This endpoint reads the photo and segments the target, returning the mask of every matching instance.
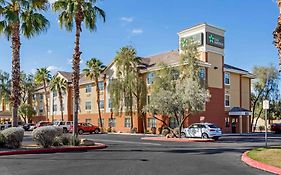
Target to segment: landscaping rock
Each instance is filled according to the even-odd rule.
[[[91,146],[95,145],[95,144],[94,140],[90,139],[81,139],[80,144],[80,145],[85,146]]]

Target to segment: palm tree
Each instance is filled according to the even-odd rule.
[[[34,85],[34,76],[31,74],[27,74],[23,72],[21,72],[21,77],[20,75],[21,79],[20,85],[21,91],[21,101],[22,103],[32,105],[32,94],[34,90],[35,86]]]
[[[20,45],[21,47],[20,36],[22,35],[29,39],[34,36],[46,30],[49,26],[49,21],[39,12],[47,10],[48,6],[48,0],[0,0],[0,17],[2,17],[0,21],[0,34],[4,34],[10,41],[11,38],[12,50],[12,88],[11,99],[13,106],[12,114],[13,118],[13,126],[18,126],[18,119],[17,115],[20,102]]]
[[[0,98],[2,105],[2,109],[5,110],[5,105],[8,103],[11,92],[10,88],[11,82],[9,74],[5,72],[0,71]]]
[[[95,58],[91,58],[90,60],[86,62],[87,69],[86,67],[83,71],[85,73],[86,77],[90,78],[91,80],[95,80],[96,87],[97,99],[97,103],[98,107],[99,117],[101,128],[103,128],[102,120],[101,116],[100,105],[100,92],[99,83],[99,78],[101,74],[104,70],[106,67],[99,59]]]
[[[46,114],[45,112],[46,116],[46,119],[48,119],[49,106],[48,99],[48,93],[47,88],[50,81],[51,77],[50,71],[46,68],[40,68],[39,70],[38,68],[35,74],[35,83],[39,85],[43,85],[45,96],[45,100]]]
[[[274,39],[274,43],[278,50],[279,56],[279,71],[281,71],[281,0],[277,0],[277,4],[279,8],[280,13],[279,14],[277,25],[277,26],[274,32],[273,33]]]
[[[122,82],[122,87],[123,95],[122,95],[125,101],[126,112],[130,113],[131,121],[131,129],[133,129],[133,100],[134,93],[136,81],[138,81],[138,66],[141,60],[141,58],[136,56],[136,51],[133,47],[129,46],[128,46],[121,48],[119,52],[117,52],[117,54],[115,58],[116,67],[117,71],[117,79]]]
[[[77,136],[78,115],[79,103],[79,95],[80,61],[80,56],[82,53],[80,50],[80,35],[82,31],[82,23],[85,22],[86,28],[93,32],[96,28],[97,17],[101,17],[105,23],[105,13],[103,10],[96,6],[97,0],[59,0],[53,3],[52,7],[55,12],[60,12],[59,17],[59,22],[61,27],[65,27],[67,31],[72,31],[75,22],[75,42],[73,58],[72,65],[73,72],[72,79],[73,83],[74,105],[74,109],[73,113],[74,117],[74,131],[73,133],[76,138]]]
[[[51,81],[50,86],[50,90],[54,92],[57,92],[58,94],[60,105],[61,116],[61,120],[64,121],[63,114],[64,116],[63,109],[63,98],[62,94],[65,93],[67,86],[67,81],[64,79],[58,76],[54,76]]]

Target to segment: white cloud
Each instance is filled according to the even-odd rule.
[[[142,34],[144,32],[143,29],[134,29],[130,32],[133,34]]]
[[[48,50],[47,52],[48,54],[52,54],[54,52],[52,50]]]
[[[58,0],[48,0],[50,4],[51,3],[53,3]]]
[[[57,71],[62,70],[61,68],[54,66],[48,66],[47,69],[49,71],[53,74],[55,74]]]
[[[134,21],[133,17],[121,17],[120,20],[123,21],[130,23]]]

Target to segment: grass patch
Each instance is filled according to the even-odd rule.
[[[248,156],[253,159],[260,162],[277,167],[281,168],[281,147],[274,147],[270,148],[258,148],[254,149],[248,153]]]

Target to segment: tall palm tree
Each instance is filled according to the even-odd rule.
[[[67,86],[67,81],[64,79],[58,76],[54,76],[51,81],[50,84],[50,90],[54,92],[57,92],[58,94],[60,105],[61,116],[61,120],[64,121],[63,114],[64,116],[63,109],[63,98],[62,94],[66,92]]]
[[[35,74],[34,80],[35,78],[35,83],[39,85],[43,85],[45,96],[45,104],[46,112],[45,110],[46,119],[48,119],[49,106],[48,99],[48,92],[47,88],[49,83],[51,79],[51,75],[49,70],[46,68],[38,68]]]
[[[13,118],[13,126],[18,126],[18,121],[17,112],[20,104],[20,48],[21,44],[20,40],[22,35],[29,39],[34,36],[41,33],[41,32],[46,31],[49,26],[49,21],[39,12],[47,10],[48,6],[48,0],[0,0],[0,17],[2,17],[0,21],[0,34],[4,34],[10,41],[11,38],[12,50],[12,88],[11,99],[13,106],[12,114]]]
[[[93,32],[96,28],[96,22],[98,17],[101,17],[105,23],[105,12],[100,8],[96,6],[97,0],[59,0],[53,3],[52,7],[55,12],[59,12],[59,22],[61,27],[65,27],[67,31],[72,31],[75,22],[75,42],[73,58],[72,65],[73,72],[72,79],[73,83],[74,105],[74,109],[73,113],[74,117],[74,131],[73,133],[76,138],[77,136],[78,115],[79,103],[79,95],[80,61],[80,56],[82,53],[80,50],[80,35],[82,31],[82,24],[84,21],[86,28]]]
[[[133,104],[134,88],[136,81],[135,81],[138,77],[138,66],[141,60],[141,58],[136,56],[136,51],[133,47],[129,46],[128,46],[121,48],[119,52],[117,52],[117,54],[115,58],[116,67],[117,71],[117,79],[121,80],[123,85],[122,84],[123,97],[125,101],[125,103],[126,111],[130,114],[131,120],[131,129],[133,129],[134,128],[133,123]]]
[[[101,116],[100,105],[100,92],[99,83],[99,78],[101,74],[104,70],[106,67],[99,59],[95,58],[91,58],[90,60],[86,62],[86,64],[87,68],[83,69],[84,74],[85,72],[86,77],[90,78],[91,80],[95,80],[96,88],[97,98],[97,102],[99,115],[99,119],[101,128],[103,128],[102,120]]]
[[[10,88],[11,82],[9,74],[6,72],[4,72],[0,71],[0,98],[1,102],[0,103],[2,103],[2,109],[5,110],[5,107],[9,100],[10,94],[11,94],[11,90]]]
[[[279,8],[280,13],[279,14],[277,25],[275,31],[273,33],[274,39],[274,43],[278,50],[279,60],[279,71],[281,71],[281,0],[277,0],[277,4]]]

